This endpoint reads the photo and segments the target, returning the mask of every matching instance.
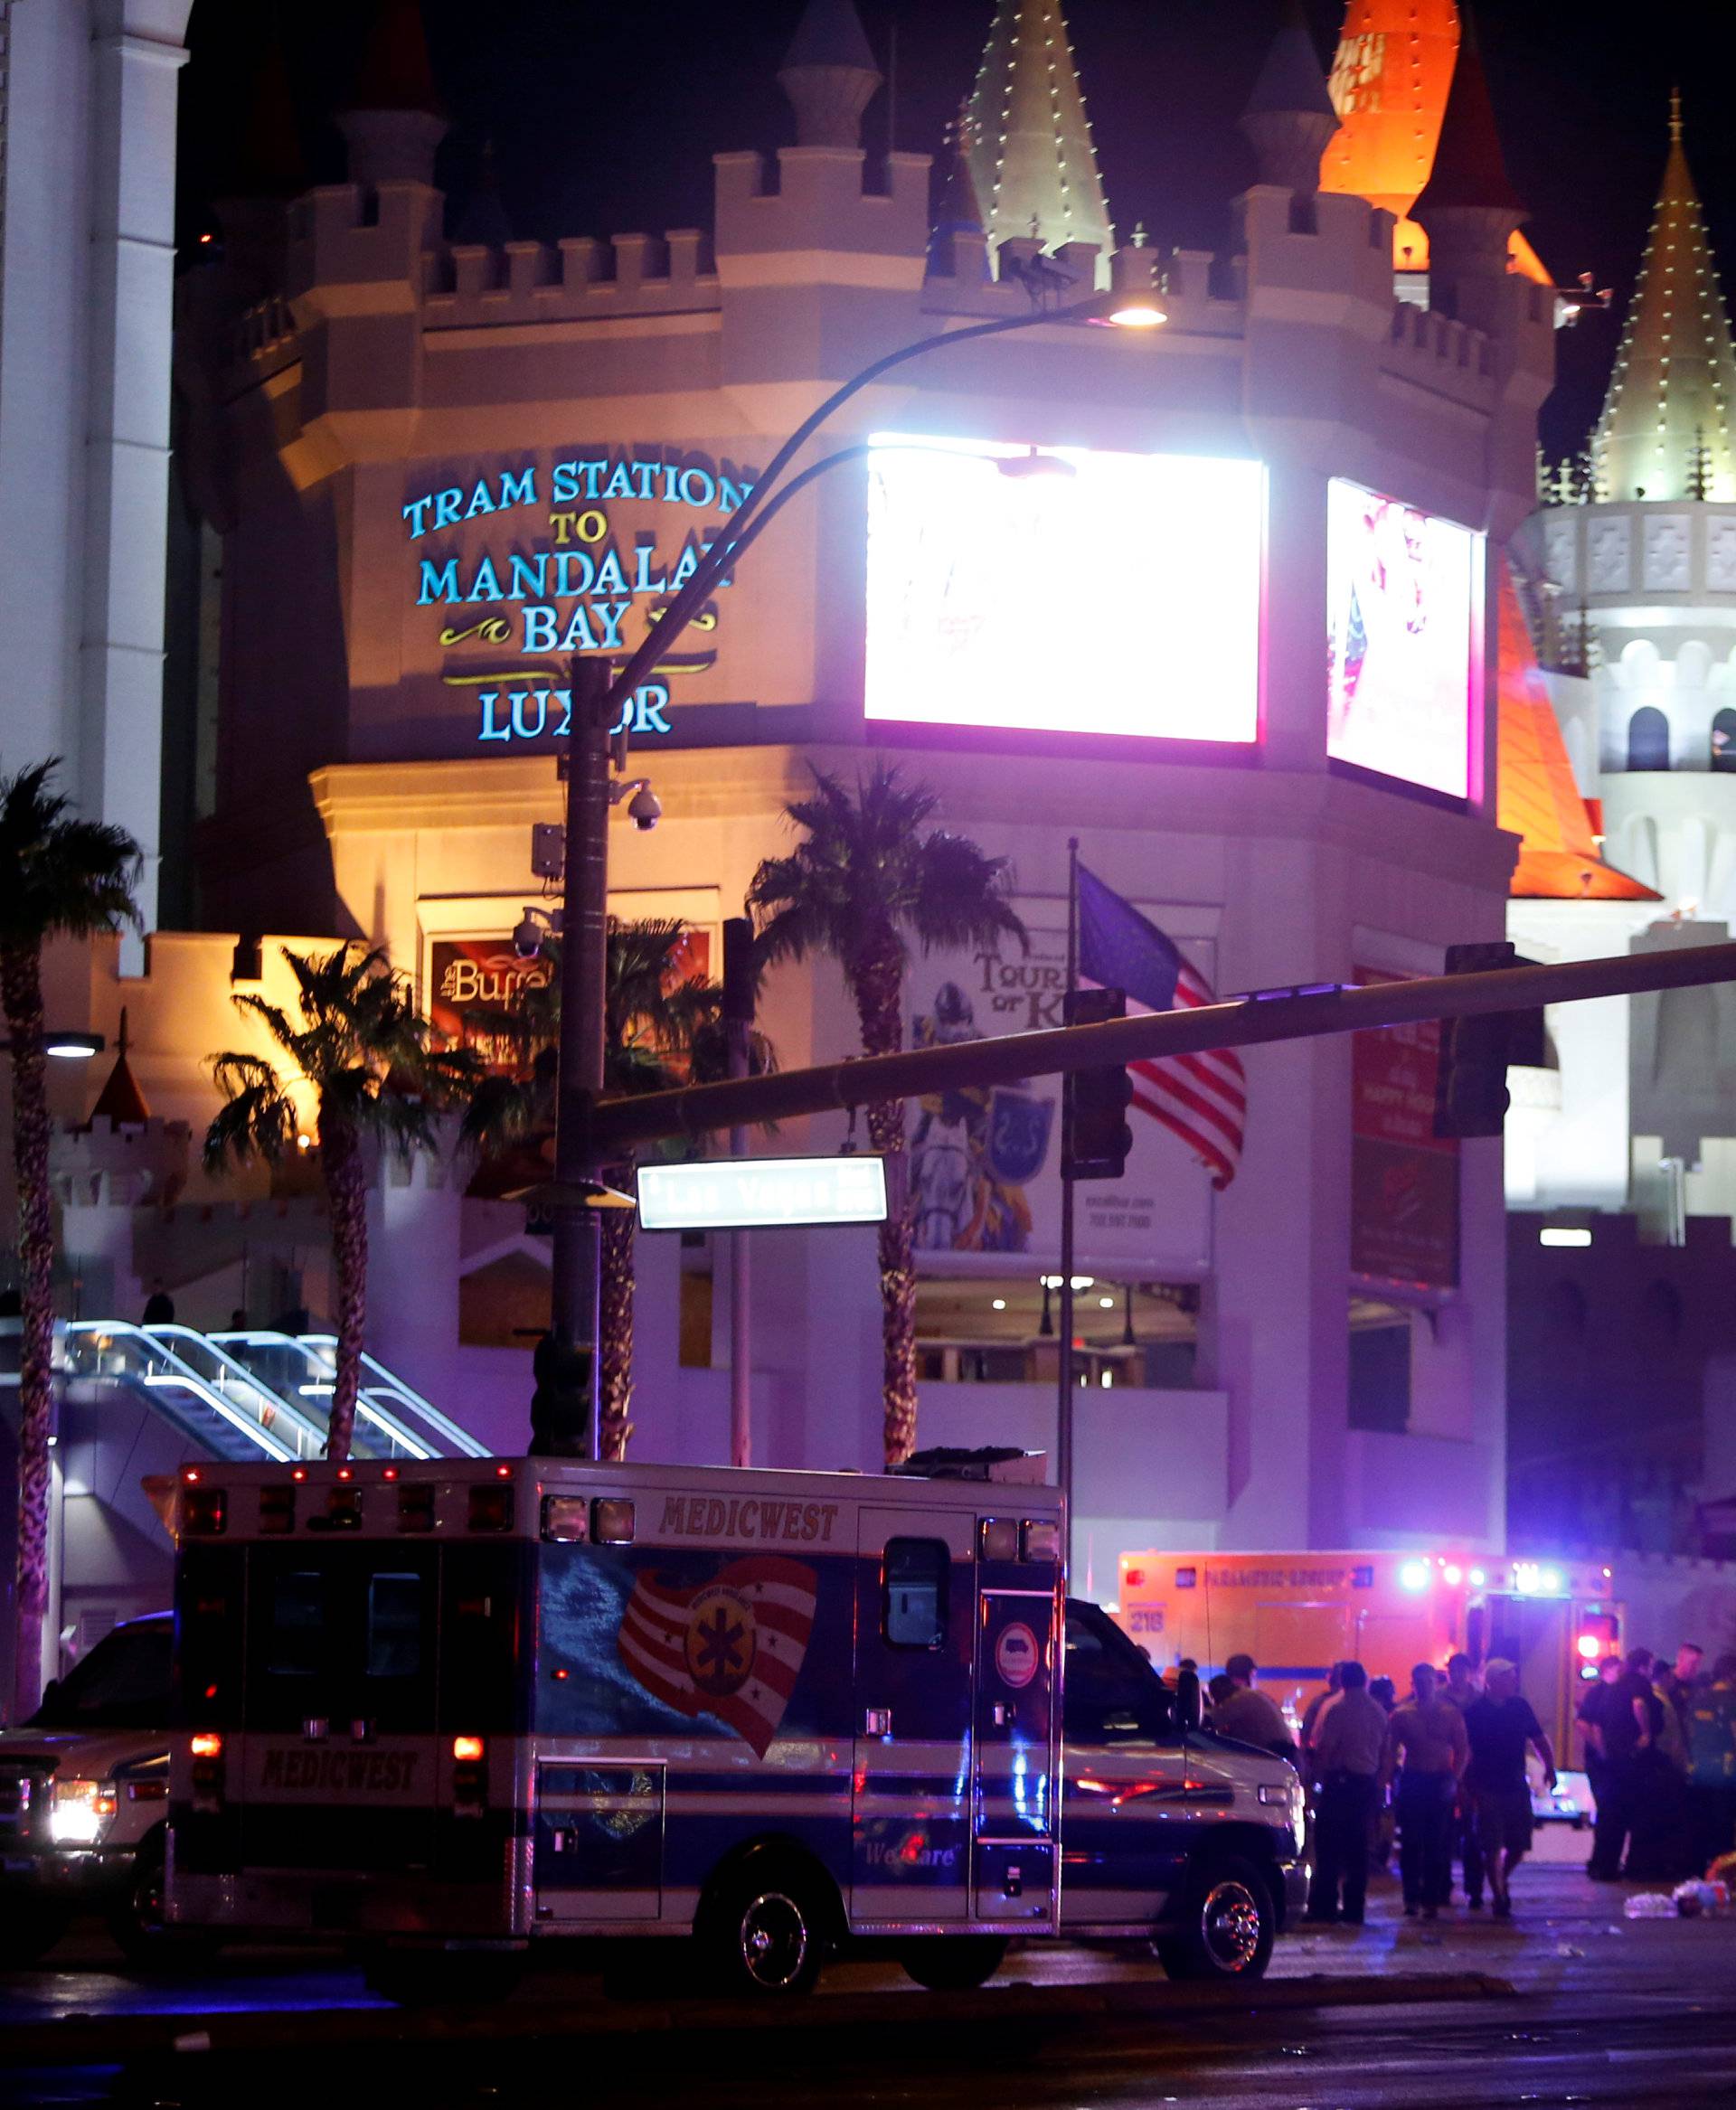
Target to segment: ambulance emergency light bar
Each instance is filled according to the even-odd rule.
[[[641,1166],[637,1178],[640,1224],[647,1231],[812,1227],[881,1223],[888,1214],[884,1163],[881,1155],[852,1155],[794,1158],[751,1158]]]

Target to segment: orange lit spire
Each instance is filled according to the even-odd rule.
[[[1498,592],[1498,825],[1521,837],[1520,852],[1509,890],[1515,899],[1616,900],[1637,901],[1660,899],[1653,891],[1602,860],[1585,800],[1579,792],[1554,711],[1535,660],[1509,569],[1502,558]]]
[[[1341,127],[1322,155],[1320,187],[1325,191],[1359,194],[1395,215],[1394,268],[1404,272],[1428,269],[1428,236],[1409,214],[1432,168],[1458,52],[1460,25],[1455,0],[1350,0],[1329,81],[1329,89]],[[1544,285],[1552,281],[1524,235],[1514,232],[1509,249],[1511,268]]]

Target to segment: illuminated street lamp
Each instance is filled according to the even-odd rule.
[[[104,1035],[85,1031],[52,1030],[44,1031],[40,1038],[43,1054],[63,1060],[87,1060],[102,1052],[106,1044]],[[10,1040],[0,1040],[0,1054],[12,1052],[17,1044]]]
[[[599,1437],[600,1237],[597,1214],[580,1197],[598,1186],[599,1171],[590,1138],[590,1111],[603,1088],[607,950],[607,826],[613,798],[609,767],[624,771],[634,692],[784,505],[819,476],[870,451],[863,442],[835,451],[786,478],[785,473],[806,443],[851,399],[890,371],[937,350],[1034,327],[1079,324],[1150,332],[1167,319],[1149,290],[1118,290],[1062,307],[1048,307],[1045,286],[1026,281],[1034,304],[1030,312],[934,334],[882,355],[839,386],[792,432],[644,639],[610,680],[605,660],[575,658],[571,673],[562,912],[561,990],[552,1266],[552,1331],[558,1348],[590,1347],[590,1447]],[[1069,466],[1035,454],[1015,459],[1015,474],[1065,474]]]

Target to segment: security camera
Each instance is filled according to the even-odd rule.
[[[662,804],[648,783],[641,785],[629,802],[627,808],[628,815],[639,831],[647,832],[655,828],[662,815]]]
[[[521,917],[512,934],[512,945],[515,956],[522,958],[531,958],[538,955],[542,948],[544,928],[528,908]]]

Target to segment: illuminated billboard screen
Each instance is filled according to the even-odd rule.
[[[1328,489],[1328,755],[1335,759],[1453,796],[1468,796],[1472,684],[1472,593],[1478,572],[1478,537],[1467,529],[1338,478]]]
[[[1254,461],[1062,448],[1035,453],[1023,447],[880,434],[869,457],[866,717],[944,726],[1252,743],[1259,730],[1259,630],[1265,471]]]

